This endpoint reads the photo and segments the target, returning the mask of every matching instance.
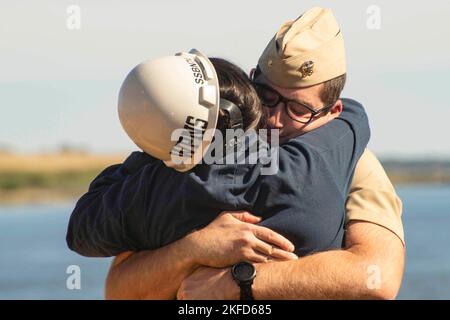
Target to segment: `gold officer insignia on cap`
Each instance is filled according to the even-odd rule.
[[[302,75],[302,79],[303,78],[310,76],[314,73],[314,62],[312,61],[307,61],[302,64],[302,65],[299,69]]]

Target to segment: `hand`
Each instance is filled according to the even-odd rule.
[[[232,277],[230,268],[220,268],[222,269],[205,267],[200,267],[195,271],[191,275],[184,279],[177,293],[177,300],[239,300],[240,296],[240,289],[239,287]]]
[[[218,268],[230,266],[241,261],[246,261],[256,263],[266,262],[269,260],[291,260],[299,258],[293,253],[295,247],[291,242],[279,234],[267,228],[255,225],[262,219],[247,212],[242,211],[232,213],[224,212],[208,225],[202,229],[192,233],[185,238],[188,250],[195,262],[199,265],[208,266]]]

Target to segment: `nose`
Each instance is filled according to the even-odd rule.
[[[283,103],[281,102],[274,107],[272,108],[266,108],[267,112],[267,126],[273,129],[279,129],[283,128],[283,123],[282,119],[283,115]]]

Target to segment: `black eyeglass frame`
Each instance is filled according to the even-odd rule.
[[[331,104],[332,105],[325,106],[319,109],[315,109],[310,106],[306,104],[292,99],[288,99],[282,95],[276,90],[266,84],[254,81],[252,81],[253,86],[258,94],[258,87],[260,87],[275,94],[277,98],[274,103],[268,104],[263,101],[263,105],[269,108],[273,108],[277,106],[281,101],[284,105],[285,111],[288,116],[293,120],[300,123],[304,124],[308,124],[318,115],[324,112],[328,111],[333,107],[335,103]],[[307,121],[303,121],[295,118],[291,113],[293,111],[289,111],[289,106],[288,108],[289,103],[295,103],[304,107],[311,113],[310,117]]]

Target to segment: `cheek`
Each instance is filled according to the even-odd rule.
[[[305,125],[299,122],[295,121],[294,121],[290,119],[288,124],[287,122],[286,125],[289,129],[290,132],[302,132],[302,131],[305,127]]]
[[[321,117],[315,121],[313,121],[314,128],[317,128],[325,124],[330,121],[330,119],[329,115],[325,115]]]
[[[308,132],[318,128],[326,124],[329,120],[328,121],[328,116],[324,116],[319,118],[314,121],[312,121],[309,125],[305,127],[304,132]]]

